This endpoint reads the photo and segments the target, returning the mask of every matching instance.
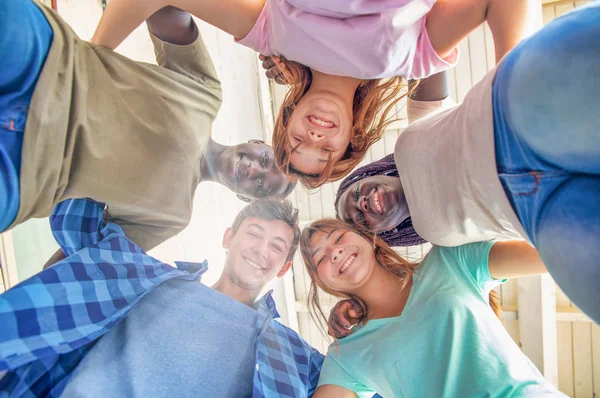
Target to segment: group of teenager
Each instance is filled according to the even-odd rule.
[[[286,396],[347,397],[381,395],[385,397],[561,396],[520,350],[503,326],[492,289],[510,278],[549,272],[571,300],[596,322],[600,322],[600,128],[600,4],[593,2],[561,17],[525,39],[529,16],[536,0],[329,0],[110,0],[91,42],[82,41],[55,12],[36,0],[0,1],[0,232],[34,217],[48,217],[60,248],[40,273],[0,295],[0,396]],[[222,101],[219,78],[191,14],[228,33],[260,54],[267,76],[290,87],[275,121],[272,147],[259,140],[228,147],[213,141],[210,131]],[[177,269],[145,253],[183,230],[190,220],[196,187],[203,181],[218,181],[249,202],[221,239],[227,254],[220,279],[210,288],[198,282],[207,263],[177,263]],[[260,294],[271,281],[286,274],[298,247],[310,279],[309,306],[316,322],[324,321],[335,340],[325,357],[279,321],[272,294]],[[448,69],[457,63],[459,42],[486,20],[493,35],[497,65],[455,106],[448,97]],[[335,201],[337,218],[314,221],[300,232],[297,212],[285,198],[298,182],[309,189],[342,179]],[[406,91],[409,125],[399,136],[393,154],[354,170],[394,119]],[[135,62],[112,51],[145,20],[154,45],[158,66]],[[391,248],[426,243],[434,246],[420,262],[409,262]],[[322,291],[341,298],[327,319],[319,299]]]

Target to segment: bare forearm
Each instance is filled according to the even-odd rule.
[[[108,4],[97,28],[90,42],[110,49],[114,49],[138,27],[142,22],[167,5],[165,0],[111,0]]]
[[[490,251],[488,263],[490,275],[495,279],[513,278],[543,274],[548,272],[539,254],[535,248],[523,241],[504,241],[495,243]]]
[[[173,44],[180,45],[187,45],[193,43],[197,38],[199,33],[196,25],[189,13],[175,7],[167,6],[158,11],[148,18],[146,22],[149,29],[153,34],[163,41]]]
[[[212,25],[236,37],[240,38],[246,35],[254,25],[264,5],[265,0],[206,0],[202,1],[194,0],[111,0],[108,4],[92,39],[92,43],[112,49],[116,48],[132,31],[158,11],[167,6],[173,6],[186,11]]]

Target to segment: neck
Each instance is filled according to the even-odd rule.
[[[210,138],[203,151],[202,156],[200,161],[201,181],[214,181],[218,182],[219,179],[218,174],[217,163],[217,159],[219,156],[227,147],[218,143],[211,138]]]
[[[407,281],[403,280],[378,266],[368,282],[354,293],[366,303],[368,310],[368,319],[374,319],[398,316],[401,314],[406,304],[412,285],[412,277]]]
[[[261,290],[251,290],[245,289],[235,284],[224,272],[219,279],[212,287],[213,289],[218,291],[236,300],[237,301],[250,307],[252,307],[258,296]]]
[[[357,89],[363,80],[350,77],[331,75],[313,70],[311,70],[312,74],[312,82],[309,90],[315,92],[327,92],[332,93],[342,98],[345,98],[349,100],[349,104],[352,110],[354,95]]]

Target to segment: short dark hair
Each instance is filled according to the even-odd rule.
[[[298,224],[298,210],[294,208],[292,204],[289,200],[285,199],[271,197],[254,201],[239,212],[232,225],[232,229],[234,236],[245,219],[253,217],[269,221],[281,220],[293,229],[294,233],[293,241],[290,248],[286,261],[292,260],[298,246],[300,235],[300,230]]]

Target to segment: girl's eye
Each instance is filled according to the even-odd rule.
[[[345,234],[347,232],[344,232],[340,234],[338,238],[337,238],[335,242],[336,244],[340,242],[342,238]]]
[[[299,143],[302,143],[302,139],[297,136],[292,136],[293,139]]]
[[[253,237],[257,238],[258,236],[258,235],[252,232],[247,232],[247,234]]]
[[[269,162],[269,158],[266,152],[265,152],[263,156],[262,167],[265,168],[266,168]]]
[[[331,153],[335,151],[334,150],[330,148],[327,148],[323,147],[322,150],[327,153]]]
[[[357,185],[357,187],[355,193],[355,199],[357,203],[359,200],[359,191],[360,185]]]
[[[281,247],[275,244],[272,245],[272,246],[274,249],[280,253],[282,252],[282,251]]]
[[[326,256],[322,256],[317,262],[317,267],[324,261],[325,257]]]

